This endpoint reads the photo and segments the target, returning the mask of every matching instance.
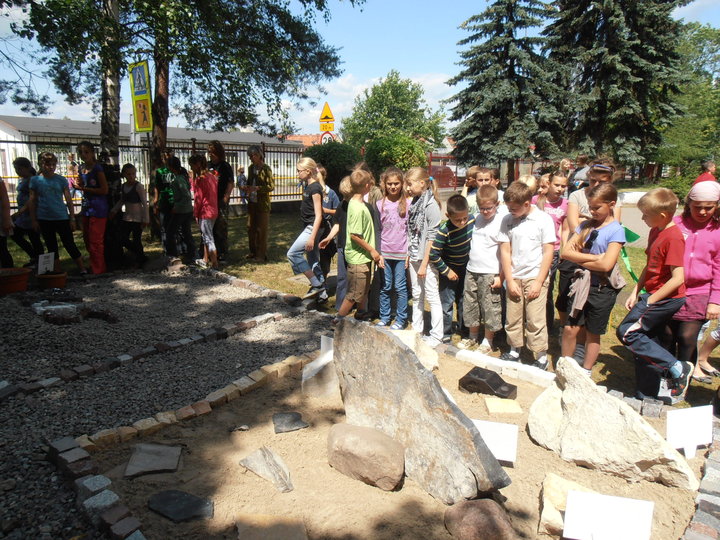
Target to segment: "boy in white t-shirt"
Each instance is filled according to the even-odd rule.
[[[502,272],[507,288],[506,335],[510,350],[500,357],[505,360],[519,361],[520,347],[525,345],[533,352],[536,360],[533,365],[541,369],[548,369],[547,355],[548,341],[545,308],[547,298],[549,269],[551,265],[556,237],[554,224],[551,217],[531,204],[532,190],[525,184],[513,182],[505,192],[504,198],[509,214],[503,218],[500,229],[500,257]]]
[[[477,349],[482,353],[491,353],[494,334],[502,328],[502,280],[500,274],[499,248],[500,244],[500,228],[505,210],[499,213],[498,191],[494,186],[487,184],[479,187],[476,197],[478,212],[473,229],[464,287],[463,318],[469,329],[469,338],[463,339],[457,346],[462,349],[474,348],[478,344],[481,320],[484,324],[484,338]]]

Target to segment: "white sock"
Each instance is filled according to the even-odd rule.
[[[546,364],[548,360],[547,359],[547,354],[546,352],[542,352],[538,354],[537,361],[538,362],[542,364]]]
[[[509,353],[512,356],[516,358],[519,358],[519,352],[518,348],[512,347],[511,346]]]
[[[482,346],[490,347],[490,343],[488,342],[487,338],[484,338],[481,343],[481,347]]]

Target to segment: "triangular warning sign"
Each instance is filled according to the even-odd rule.
[[[325,102],[325,103],[322,110],[320,118],[320,122],[334,122],[334,116],[327,102]]]

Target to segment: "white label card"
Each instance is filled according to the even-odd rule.
[[[46,253],[38,256],[37,274],[40,275],[53,271],[54,267],[54,252]]]
[[[519,429],[517,425],[513,424],[495,422],[472,419],[484,442],[497,460],[509,463],[515,463],[517,456],[518,433]]]
[[[567,539],[578,540],[650,540],[654,507],[654,502],[570,490],[568,493],[564,524],[563,537]]]
[[[673,448],[684,450],[686,458],[691,458],[695,456],[696,447],[712,443],[713,439],[712,427],[713,419],[713,409],[711,405],[673,410],[668,411],[667,416],[666,439]]]

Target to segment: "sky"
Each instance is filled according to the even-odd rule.
[[[320,17],[316,24],[317,29],[327,43],[339,49],[343,73],[340,77],[322,84],[323,92],[316,88],[309,93],[318,103],[314,106],[306,104],[300,109],[288,99],[286,103],[298,134],[319,133],[319,118],[323,104],[327,101],[335,117],[336,132],[340,129],[342,118],[350,115],[356,98],[395,68],[402,76],[423,85],[428,106],[435,110],[441,106],[441,101],[455,94],[459,88],[447,86],[446,82],[460,71],[458,64],[461,49],[457,43],[469,34],[459,27],[463,21],[486,8],[488,1],[457,0],[447,3],[425,0],[366,0],[361,7],[352,7],[348,1],[330,0],[331,18],[327,23]],[[716,0],[696,0],[688,5],[675,11],[674,16],[687,22],[695,21],[717,27],[720,20],[720,2]],[[89,105],[69,106],[56,94],[49,117],[79,120],[95,119]],[[127,80],[124,80],[121,121],[128,122],[131,110]],[[24,115],[17,106],[7,103],[0,106],[0,115]],[[171,114],[170,126],[185,126],[183,118]],[[0,35],[8,32],[8,17],[0,22]],[[39,90],[52,89],[41,84]]]

